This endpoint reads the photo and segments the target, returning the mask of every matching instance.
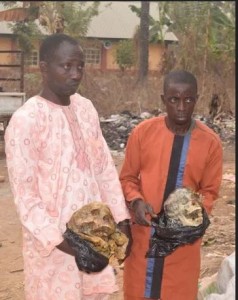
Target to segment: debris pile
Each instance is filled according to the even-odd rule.
[[[160,111],[155,111],[152,113],[147,112],[143,112],[140,116],[135,115],[128,111],[124,111],[120,114],[111,115],[107,120],[103,117],[100,118],[100,122],[103,134],[111,150],[123,150],[126,145],[128,137],[133,128],[137,125],[144,120],[155,116],[161,113]]]
[[[231,114],[220,113],[218,116],[213,119],[211,118],[207,118],[200,115],[195,115],[195,118],[198,119],[204,123],[220,136],[221,140],[222,140],[223,144],[231,144],[235,142],[235,117]]]
[[[165,114],[160,111],[146,112],[141,113],[139,116],[132,113],[128,111],[125,111],[119,114],[112,115],[108,118],[101,117],[100,122],[103,134],[111,150],[115,150],[119,151],[124,149],[126,145],[129,135],[134,127],[144,120],[160,115]],[[218,134],[223,142],[227,143],[231,143],[235,142],[235,117],[231,115],[225,114],[220,114],[219,118],[216,118],[213,120],[204,116],[196,114],[194,117],[204,123]]]

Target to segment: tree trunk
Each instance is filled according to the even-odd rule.
[[[202,79],[201,94],[201,98],[203,101],[206,86],[207,64],[208,49],[209,45],[209,31],[211,15],[210,7],[208,7],[208,12],[206,25],[205,40],[205,45],[203,61]]]
[[[148,1],[141,1],[141,16],[140,21],[139,42],[139,63],[138,78],[137,83],[142,83],[147,79],[148,71],[148,66],[149,46],[149,14],[150,2]]]

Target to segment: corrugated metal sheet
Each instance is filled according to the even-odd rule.
[[[87,33],[87,37],[106,38],[110,39],[111,38],[125,39],[132,38],[136,30],[140,23],[140,20],[135,13],[131,11],[129,5],[134,5],[140,7],[142,2],[138,1],[128,1],[124,2],[120,1],[106,2],[105,1],[100,3],[99,11],[100,11],[99,15],[94,17],[91,22]],[[154,19],[159,19],[158,2],[150,2],[150,14]],[[178,41],[177,37],[171,32],[167,32],[165,35],[165,40],[174,41]]]
[[[19,8],[14,8],[2,11],[0,11],[0,21],[24,21],[28,16],[28,12],[26,8],[22,8],[23,7]]]
[[[12,34],[12,30],[9,28],[9,24],[11,24],[11,22],[1,21],[0,24],[0,34]]]
[[[101,1],[99,8],[99,15],[94,17],[91,22],[88,29],[87,36],[91,38],[112,39],[125,39],[132,38],[136,30],[140,23],[140,20],[135,13],[131,11],[129,5],[134,5],[140,7],[142,3],[139,1],[128,1],[124,2],[120,1]],[[150,2],[150,14],[153,18],[157,19],[159,18],[158,3],[160,2]],[[2,21],[0,23],[0,34],[12,34],[11,29],[8,28],[8,22]],[[177,37],[171,32],[166,32],[165,36],[165,40],[170,41],[178,41]],[[44,34],[47,32],[40,26]],[[0,11],[4,8],[0,7]],[[90,1],[87,2],[90,4]],[[38,23],[38,21],[35,22]]]

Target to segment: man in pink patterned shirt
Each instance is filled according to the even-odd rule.
[[[73,213],[84,205],[92,201],[103,201],[109,206],[116,222],[119,223],[130,218],[126,207],[117,172],[108,147],[102,135],[98,115],[91,101],[76,93],[83,74],[84,62],[83,52],[77,41],[65,34],[55,34],[46,38],[43,42],[40,49],[40,68],[43,82],[41,92],[28,100],[25,104],[14,113],[6,130],[5,139],[5,148],[9,177],[17,209],[22,226],[23,236],[23,248],[25,283],[25,294],[26,300],[49,300],[108,299],[108,295],[114,292],[118,289],[112,267],[108,265],[104,270],[98,273],[89,274],[79,271],[75,262],[75,252],[62,236],[66,229],[66,225]],[[130,225],[123,225],[124,230]]]

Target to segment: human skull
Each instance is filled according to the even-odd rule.
[[[73,231],[86,241],[90,242],[93,248],[97,251],[109,258],[109,263],[114,264],[118,260],[123,260],[125,256],[125,253],[128,242],[128,239],[125,234],[120,231],[117,227],[113,217],[109,208],[107,205],[101,202],[94,201],[84,206],[73,214],[71,218],[67,224],[67,227]]]
[[[202,196],[188,188],[179,188],[172,192],[169,196],[164,203],[164,211],[168,218],[176,222],[182,226],[198,226],[203,223],[202,204]]]

